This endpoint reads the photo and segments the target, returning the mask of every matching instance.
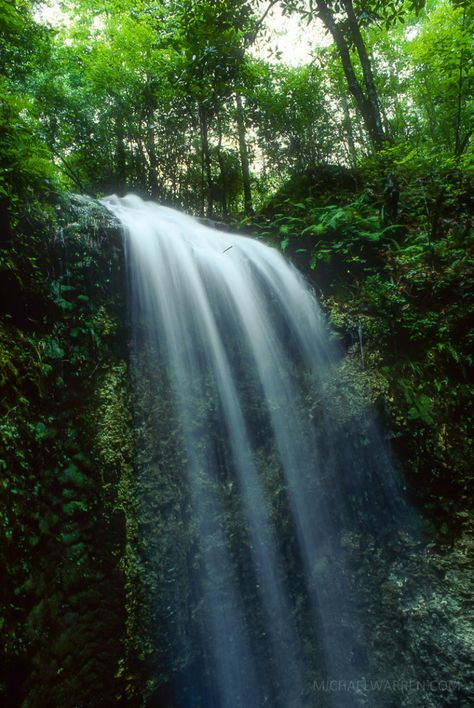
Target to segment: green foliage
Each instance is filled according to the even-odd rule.
[[[65,21],[52,32],[33,19],[26,2],[5,12],[5,39],[2,46],[7,68],[0,93],[8,95],[3,123],[6,131],[1,148],[11,165],[0,179],[9,198],[29,190],[29,200],[50,190],[59,171],[65,183],[88,192],[138,191],[200,213],[206,206],[224,217],[243,209],[244,166],[238,135],[239,112],[235,106],[235,95],[241,96],[246,146],[250,162],[251,184],[257,205],[266,202],[270,192],[295,170],[303,171],[325,162],[357,165],[369,154],[361,114],[347,91],[347,80],[336,57],[334,46],[316,50],[311,65],[293,68],[270,64],[250,56],[249,48],[260,28],[250,2],[185,3],[115,2],[106,12],[102,3],[78,0],[64,4]],[[385,127],[396,145],[405,144],[406,151],[436,158],[442,145],[445,158],[467,156],[472,133],[472,61],[469,30],[472,13],[468,5],[436,0],[420,15],[421,3],[354,3],[356,17],[369,53]],[[362,68],[357,66],[355,47],[351,48],[357,80],[362,81]]]
[[[427,1],[423,0],[391,0],[388,2],[385,0],[354,0],[351,4],[358,20],[362,26],[369,26],[375,23],[383,23],[384,29],[388,29],[393,25],[397,23],[402,22],[406,19],[407,13],[419,13],[424,7]],[[296,9],[305,17],[310,18],[323,14],[320,8],[320,4],[316,2],[310,4],[309,8],[296,0],[285,0],[285,5],[289,10]],[[335,12],[344,12],[346,9],[346,4],[340,0],[330,0],[326,4],[328,8]]]
[[[0,4],[0,181],[1,240],[7,240],[25,212],[37,209],[38,200],[55,192],[56,171],[51,159],[51,154],[41,139],[38,108],[29,91],[25,91],[25,85],[30,74],[35,72],[39,64],[45,62],[48,54],[48,32],[33,20],[31,3],[21,1],[14,3],[2,0]]]
[[[398,248],[395,236],[400,227],[396,226],[381,227],[379,214],[367,195],[362,195],[354,201],[344,205],[329,204],[321,207],[314,198],[306,198],[300,202],[292,203],[290,199],[285,199],[281,205],[286,211],[267,221],[261,232],[262,236],[271,238],[276,231],[281,235],[280,245],[281,251],[287,251],[291,243],[291,251],[307,254],[311,268],[315,269],[320,262],[329,264],[342,263],[346,266],[345,274],[365,272],[379,260],[382,248]]]
[[[332,144],[335,124],[333,111],[327,102],[327,87],[324,72],[321,68],[312,65],[293,68],[278,65],[271,68],[260,61],[252,63],[247,69],[246,102],[248,116],[257,130],[260,148],[263,152],[267,169],[278,171],[286,171],[293,170],[302,171],[334,158],[338,148]]]
[[[473,421],[471,378],[473,365],[471,323],[474,319],[474,301],[472,294],[474,233],[469,201],[469,181],[459,162],[450,158],[436,165],[417,152],[407,153],[405,148],[394,146],[381,157],[392,167],[396,167],[401,186],[401,197],[397,223],[385,228],[380,225],[380,202],[373,163],[365,166],[365,188],[355,200],[348,194],[345,202],[332,203],[328,194],[319,201],[314,197],[286,197],[280,204],[280,212],[259,222],[262,236],[274,242],[301,265],[310,266],[331,321],[347,350],[347,355],[373,384],[374,401],[386,417],[395,445],[403,459],[414,492],[426,506],[442,516],[451,513],[453,503],[464,504],[471,477],[473,450],[469,431]]]

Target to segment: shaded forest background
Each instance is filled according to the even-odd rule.
[[[472,476],[473,256],[473,5],[467,0],[322,0],[277,2],[285,15],[298,14],[316,41],[310,63],[287,67],[273,50],[265,18],[275,2],[227,1],[67,0],[57,5],[57,21],[48,25],[40,2],[0,0],[0,367],[1,398],[0,509],[2,575],[0,628],[4,636],[4,667],[1,685],[9,705],[45,705],[36,687],[44,680],[57,706],[89,701],[83,685],[102,685],[104,706],[113,694],[135,705],[142,649],[130,650],[140,631],[121,615],[136,569],[129,554],[118,568],[126,537],[133,537],[130,506],[132,444],[128,431],[123,298],[119,285],[121,264],[119,235],[96,203],[71,193],[96,197],[131,192],[256,235],[285,252],[310,277],[342,348],[341,383],[351,387],[354,410],[376,405],[403,466],[409,493],[438,544],[449,546],[472,524],[469,493]],[[60,681],[76,627],[81,612],[85,658],[70,686]],[[93,624],[107,640],[98,653],[90,630]],[[121,590],[103,602],[113,576]],[[321,27],[332,41],[326,47],[317,46]]]

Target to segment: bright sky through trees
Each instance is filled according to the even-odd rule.
[[[299,66],[309,63],[315,47],[326,46],[332,42],[319,21],[313,21],[309,26],[302,22],[298,15],[284,16],[279,5],[275,5],[265,19],[265,36],[257,38],[254,54],[259,57],[269,60],[274,63],[280,62],[289,66]],[[50,0],[41,5],[37,15],[42,21],[53,26],[62,24],[66,17],[58,0]],[[262,14],[265,10],[267,3],[261,2]]]
[[[266,19],[266,26],[271,37],[269,44],[267,38],[257,40],[258,54],[266,58],[271,50],[270,61],[279,61],[290,66],[299,66],[311,62],[313,48],[325,46],[331,43],[331,38],[325,33],[321,23],[314,20],[309,26],[301,20],[299,16],[295,14],[288,17],[283,15],[280,5],[276,5],[271,10]]]

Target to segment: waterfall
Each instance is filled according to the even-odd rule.
[[[151,625],[147,629],[151,644],[150,697],[157,686],[166,685],[163,701],[149,704],[187,708],[304,708],[327,705],[359,705],[356,694],[318,692],[321,680],[357,680],[371,668],[366,646],[364,610],[352,588],[347,538],[361,531],[377,536],[403,525],[406,512],[401,486],[388,449],[371,415],[358,416],[346,385],[338,379],[341,356],[330,336],[316,299],[307,282],[279,252],[252,238],[214,230],[179,212],[129,195],[103,200],[123,225],[132,337],[131,354],[140,452],[137,460],[139,499],[138,522],[143,572]],[[370,696],[362,696],[360,705],[370,705]]]

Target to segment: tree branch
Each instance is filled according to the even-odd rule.
[[[49,148],[55,157],[59,159],[62,164],[64,172],[73,182],[80,191],[81,193],[85,193],[86,191],[80,179],[76,173],[71,168],[68,164],[64,157],[53,147],[49,144]]]
[[[263,14],[257,22],[253,30],[246,38],[246,47],[247,47],[254,43],[261,28],[266,18],[271,10],[280,0],[270,0],[269,4]]]

